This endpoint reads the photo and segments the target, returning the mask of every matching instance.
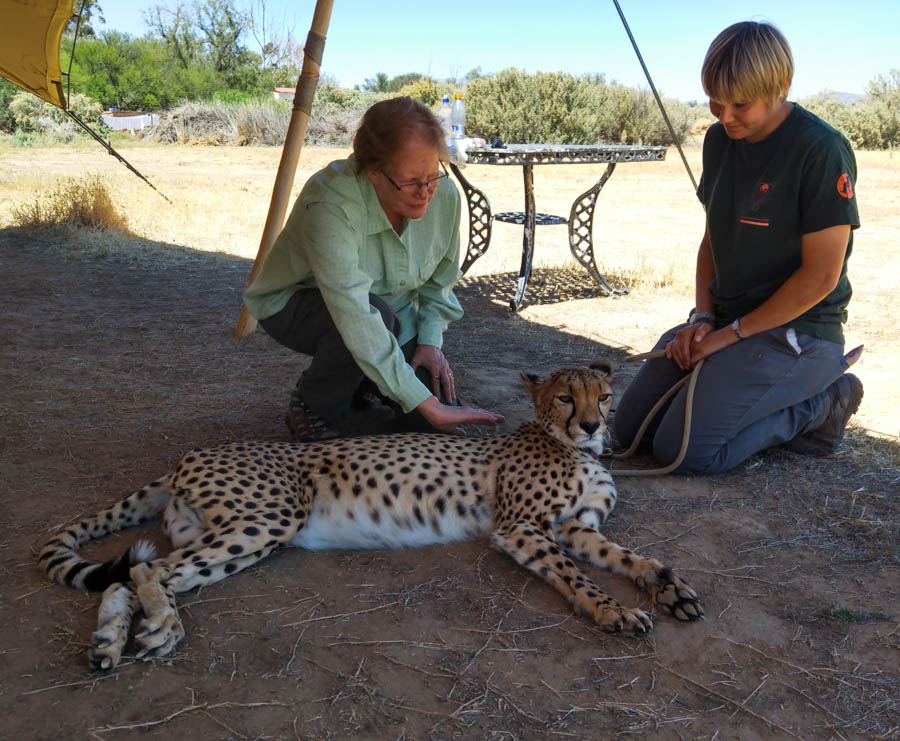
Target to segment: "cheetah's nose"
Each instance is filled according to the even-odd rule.
[[[589,435],[593,435],[600,426],[600,422],[590,422],[584,421],[580,423],[580,427]]]

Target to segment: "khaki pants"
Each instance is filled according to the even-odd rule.
[[[692,474],[726,472],[759,451],[788,441],[823,424],[831,409],[830,397],[825,389],[847,370],[842,345],[819,339],[782,327],[754,335],[707,358],[698,378],[692,410],[691,435],[686,455],[676,472]],[[630,446],[645,416],[660,397],[685,374],[669,358],[647,360],[617,404],[613,426],[619,445]],[[644,435],[659,463],[667,465],[676,458],[682,442],[687,390],[686,384],[658,415]],[[683,324],[663,334],[653,350],[662,350]]]
[[[353,432],[345,429],[352,408],[365,392],[379,396],[383,402],[394,409],[401,431],[441,432],[426,421],[417,410],[403,415],[397,403],[382,396],[356,363],[333,322],[319,291],[315,289],[301,289],[294,294],[283,310],[259,322],[267,334],[284,346],[303,354],[312,356],[312,361],[296,383],[302,400],[316,413],[345,432]],[[369,293],[369,303],[380,313],[385,326],[397,338],[401,330],[401,321],[392,308],[381,298]],[[415,339],[402,346],[404,357],[410,362],[418,345]],[[430,390],[431,382],[427,369],[420,367],[416,371],[417,376]],[[383,431],[397,431],[397,425]]]

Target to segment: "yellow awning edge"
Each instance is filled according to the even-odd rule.
[[[0,75],[26,90],[63,109],[67,107],[63,85],[59,54],[62,35],[66,25],[72,16],[74,0],[0,0]]]

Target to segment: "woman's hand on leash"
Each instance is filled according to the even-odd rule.
[[[712,322],[702,321],[687,325],[677,332],[675,338],[666,344],[666,357],[674,361],[681,370],[690,370],[701,359],[693,357],[699,346],[708,335],[714,334]]]

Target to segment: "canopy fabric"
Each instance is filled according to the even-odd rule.
[[[0,0],[0,75],[26,90],[63,109],[67,108],[59,57],[61,38],[65,27],[72,15],[74,0]]]

